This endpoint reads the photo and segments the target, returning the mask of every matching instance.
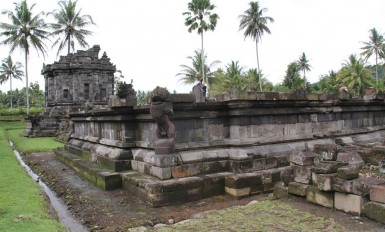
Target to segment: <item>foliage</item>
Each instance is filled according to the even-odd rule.
[[[185,25],[187,26],[190,33],[193,31],[197,30],[197,33],[201,35],[201,56],[202,64],[205,64],[204,59],[204,55],[203,36],[204,32],[209,30],[214,31],[219,17],[216,13],[212,13],[212,12],[216,6],[215,5],[211,5],[210,0],[193,0],[188,3],[188,12],[185,12],[182,14],[188,17],[185,20]],[[202,72],[202,76],[203,84],[206,84],[207,80],[204,68],[204,65],[201,65]]]
[[[0,145],[1,149],[0,156],[0,168],[1,172],[0,179],[0,188],[1,192],[0,197],[0,231],[65,231],[63,227],[55,220],[50,218],[47,212],[47,207],[39,186],[34,180],[29,177],[18,163],[8,143],[9,134],[19,134],[22,129],[26,127],[24,122],[0,122]],[[35,148],[40,146],[44,147],[46,143],[42,142],[34,144]]]
[[[194,51],[195,55],[187,57],[191,62],[191,66],[185,65],[180,65],[181,69],[182,68],[181,72],[176,75],[176,76],[180,76],[179,82],[180,81],[185,85],[189,84],[193,84],[197,81],[201,82],[203,81],[202,68],[202,64],[201,53],[198,51]],[[220,61],[214,61],[208,65],[207,64],[207,54],[205,54],[204,63],[204,71],[210,87],[212,83],[215,76],[215,72],[211,71],[215,66],[216,65],[220,63]]]
[[[1,108],[0,106],[0,115],[3,116],[10,116],[25,115],[26,113],[26,109],[24,108]],[[30,110],[30,114],[34,115],[38,114],[43,111],[43,108],[38,108],[32,107]]]
[[[10,80],[10,98],[11,108],[13,108],[12,99],[12,78],[15,79],[21,80],[23,75],[24,75],[23,71],[20,69],[24,66],[19,62],[13,63],[11,56],[8,56],[8,58],[3,59],[2,63],[0,67],[0,84],[2,84],[6,81]]]
[[[257,63],[258,73],[260,70],[259,61],[258,48],[258,44],[262,37],[265,32],[271,35],[271,32],[267,25],[269,22],[274,23],[274,18],[267,16],[262,15],[268,10],[265,8],[260,8],[259,2],[257,1],[255,2],[249,2],[250,8],[245,11],[244,14],[239,16],[240,20],[239,30],[244,30],[244,37],[251,37],[256,43],[256,47]],[[262,84],[260,81],[260,90],[262,93]]]
[[[17,107],[15,108],[21,108],[26,106],[26,98],[25,94],[26,92],[24,87],[22,90],[8,91],[7,93],[3,92],[0,91],[0,106],[7,107],[11,107],[11,99],[12,101],[12,105]],[[30,89],[29,87],[30,96],[30,100],[31,106],[30,113],[33,113],[31,108],[38,107],[36,108],[44,107],[45,105],[45,96],[44,92],[40,89],[40,85],[36,82],[34,83],[30,83]],[[26,110],[22,111],[26,113]]]
[[[136,93],[134,89],[133,90],[133,85],[129,83],[128,85],[126,82],[121,82],[118,86],[117,93],[116,95],[121,98],[135,97],[136,95]]]
[[[148,98],[150,97],[151,93],[151,91],[142,91],[140,89],[137,93],[137,104],[140,105],[144,105],[148,104]]]
[[[298,89],[296,88],[304,87],[304,81],[305,80],[301,79],[299,72],[300,70],[297,63],[295,62],[291,62],[288,66],[286,72],[282,85],[283,85],[287,87],[291,90]]]
[[[69,55],[71,48],[75,52],[75,45],[74,41],[77,41],[81,47],[85,48],[89,47],[88,43],[86,42],[85,37],[93,34],[93,32],[85,29],[84,28],[91,25],[95,25],[90,15],[81,15],[81,9],[77,11],[76,5],[78,1],[67,0],[62,1],[57,2],[61,10],[56,10],[52,12],[52,14],[56,22],[57,23],[51,23],[50,26],[53,30],[50,34],[50,36],[58,37],[56,41],[53,43],[53,47],[57,45],[59,46],[58,48],[57,55],[67,46]]]
[[[305,72],[308,71],[310,71],[311,65],[310,67],[309,61],[306,56],[304,52],[303,52],[301,56],[300,57],[297,62],[298,68],[301,71],[303,71],[303,78],[305,86],[304,86],[306,89],[306,85],[307,79],[306,81],[306,76]]]
[[[41,17],[43,12],[34,15],[32,11],[35,5],[34,3],[29,9],[26,0],[22,0],[20,4],[15,3],[15,7],[14,12],[6,10],[1,13],[6,14],[11,21],[11,24],[5,23],[0,23],[0,29],[3,30],[0,34],[0,37],[5,36],[6,37],[0,44],[10,45],[10,53],[12,53],[17,47],[24,51],[25,57],[26,100],[27,114],[29,114],[30,102],[29,103],[28,70],[28,58],[30,51],[30,47],[33,47],[44,56],[46,52],[46,45],[44,44],[44,40],[47,39],[48,33],[46,30],[47,26],[44,21]]]
[[[366,63],[364,59],[358,58],[352,54],[346,62],[342,64],[342,68],[337,74],[337,80],[347,87],[349,92],[352,92],[354,96],[363,95],[366,88],[373,85],[371,81],[371,71],[366,68]]]
[[[265,92],[269,92],[273,90],[273,84],[266,79],[263,74],[261,70],[258,73],[257,69],[250,69],[245,73],[245,77],[246,87],[248,91],[250,91],[255,92],[259,90],[260,84],[262,84],[262,91]]]
[[[317,91],[327,93],[335,93],[339,91],[340,87],[342,87],[342,83],[338,81],[337,80],[337,74],[335,71],[331,70],[330,70],[328,74],[322,76],[318,82],[317,83],[319,89],[316,89]]]
[[[370,33],[369,42],[362,42],[365,46],[360,49],[365,50],[360,54],[366,57],[364,58],[367,59],[373,55],[374,53],[375,57],[375,64],[376,68],[375,72],[376,80],[376,86],[377,88],[379,84],[378,79],[379,79],[378,74],[378,59],[381,58],[383,59],[385,55],[385,40],[383,36],[384,35],[379,34],[375,28],[374,28],[369,31]]]
[[[307,212],[300,211],[281,201],[272,201],[266,200],[247,206],[238,206],[223,210],[207,213],[202,217],[190,221],[186,223],[158,228],[159,231],[242,231],[326,231],[345,231],[344,227],[331,218],[319,217]]]

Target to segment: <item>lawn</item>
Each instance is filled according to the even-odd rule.
[[[19,136],[25,126],[25,122],[0,122],[0,231],[64,231],[63,227],[55,220],[50,217],[47,210],[47,204],[44,199],[40,186],[28,176],[24,170],[19,164],[8,143],[8,138],[14,140],[16,147],[27,153],[31,151],[49,151],[58,146],[62,146],[62,144],[54,141],[52,138],[44,138],[30,139]]]

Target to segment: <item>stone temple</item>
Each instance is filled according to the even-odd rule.
[[[69,140],[64,147],[55,151],[57,159],[71,167],[84,177],[106,191],[120,188],[155,207],[191,201],[223,194],[228,194],[238,198],[261,193],[274,192],[278,196],[292,194],[305,197],[310,202],[358,215],[364,214],[378,221],[372,209],[385,211],[385,199],[381,198],[385,188],[375,186],[385,184],[384,180],[374,180],[359,176],[358,171],[363,162],[359,154],[369,144],[380,144],[384,142],[385,128],[385,103],[383,94],[369,94],[361,99],[352,99],[347,91],[334,94],[310,94],[303,90],[287,93],[228,92],[217,96],[215,101],[205,98],[204,86],[196,85],[190,94],[171,94],[166,88],[158,87],[153,90],[148,105],[137,106],[135,96],[122,99],[113,95],[113,75],[115,68],[105,54],[98,59],[99,47],[95,45],[92,49],[63,57],[56,63],[44,66],[42,73],[45,77],[47,108],[37,125],[43,132],[43,122],[66,119],[70,129],[66,131]],[[66,116],[55,118],[53,111],[61,112]],[[26,130],[34,131],[32,126]]]

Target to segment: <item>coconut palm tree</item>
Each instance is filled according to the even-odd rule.
[[[265,32],[271,35],[271,32],[267,25],[269,22],[273,23],[274,19],[270,17],[262,15],[268,10],[265,8],[261,8],[258,1],[254,2],[249,3],[250,8],[245,11],[244,14],[239,16],[240,20],[239,30],[244,30],[244,37],[251,37],[256,43],[257,66],[259,73],[260,69],[259,63],[258,44],[262,37]],[[262,93],[262,84],[260,81],[260,90]]]
[[[346,62],[342,64],[342,69],[338,72],[337,76],[337,80],[345,85],[349,90],[353,90],[354,95],[363,95],[365,88],[371,85],[371,71],[366,68],[366,61],[360,58],[359,59],[356,57],[358,56],[351,54]]]
[[[83,49],[89,47],[88,43],[86,42],[85,37],[94,33],[90,31],[83,28],[91,25],[95,25],[91,16],[89,15],[81,15],[81,9],[77,11],[76,4],[77,6],[77,1],[66,0],[64,1],[59,1],[58,3],[60,10],[53,11],[52,14],[57,23],[51,23],[50,26],[53,30],[49,35],[58,37],[56,41],[54,42],[52,47],[58,45],[57,56],[67,45],[68,53],[75,50],[75,45],[74,41],[76,40]]]
[[[258,91],[260,85],[262,85],[262,90],[265,91],[271,91],[272,89],[272,83],[265,79],[261,69],[259,72],[258,72],[256,68],[251,68],[253,69],[250,69],[245,73],[246,83],[245,82],[247,90],[252,91]]]
[[[307,82],[305,73],[306,71],[310,71],[311,65],[310,67],[309,61],[306,57],[305,53],[303,52],[298,61],[297,62],[298,67],[300,71],[303,71],[304,86],[306,90],[306,82]]]
[[[12,78],[20,80],[22,80],[22,76],[24,75],[23,71],[21,70],[23,66],[20,62],[13,63],[13,62],[10,55],[8,58],[3,59],[0,68],[0,84],[2,84],[7,81],[9,80],[10,82],[10,105],[12,109],[13,107],[12,94]]]
[[[187,57],[191,62],[191,66],[185,65],[180,65],[181,69],[182,68],[181,72],[176,75],[176,76],[180,76],[180,80],[183,84],[187,85],[188,84],[193,84],[197,81],[203,82],[202,71],[202,64],[201,53],[198,51],[194,51],[195,55]],[[204,69],[205,76],[208,82],[208,86],[212,84],[212,81],[216,73],[212,71],[215,66],[221,62],[219,61],[214,61],[208,65],[207,64],[207,54],[205,54],[203,61],[205,62]]]
[[[204,32],[209,30],[214,31],[219,17],[216,13],[212,13],[212,12],[216,6],[211,4],[209,0],[193,0],[188,3],[188,12],[184,12],[183,15],[186,15],[185,24],[187,26],[190,33],[193,31],[197,30],[197,33],[201,35],[201,59],[202,59],[201,63],[204,64],[204,42],[203,44],[204,38]],[[204,85],[207,82],[205,73],[204,66],[201,66],[202,72],[202,79]],[[209,86],[207,86],[207,92],[209,92]]]
[[[369,31],[370,32],[370,36],[369,37],[370,41],[368,42],[361,42],[365,45],[361,49],[365,50],[360,54],[366,57],[364,58],[367,59],[373,55],[374,53],[375,55],[376,69],[376,87],[378,87],[378,59],[380,58],[384,58],[385,52],[385,40],[383,36],[384,35],[379,34],[375,28],[374,28]]]
[[[29,104],[28,69],[28,57],[30,52],[30,48],[33,47],[45,57],[46,51],[46,45],[44,44],[44,40],[47,39],[48,32],[45,30],[47,26],[44,21],[41,17],[43,12],[37,14],[33,14],[34,3],[29,9],[26,0],[22,0],[19,4],[15,2],[15,7],[14,12],[5,10],[1,13],[8,16],[12,23],[0,23],[0,29],[2,30],[0,33],[0,37],[2,36],[6,37],[0,44],[7,45],[11,46],[10,53],[12,53],[17,47],[24,51],[25,59],[25,66],[26,92],[26,96],[27,114],[29,114],[30,102]]]

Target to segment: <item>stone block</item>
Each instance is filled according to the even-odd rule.
[[[153,176],[157,177],[162,180],[169,179],[171,179],[172,176],[172,172],[170,167],[163,168],[159,167],[151,166],[150,169],[149,174]]]
[[[286,198],[288,197],[288,187],[285,187],[282,182],[279,182],[275,184],[273,192],[274,197],[279,198],[277,199]]]
[[[225,177],[225,186],[231,188],[240,189],[242,188],[256,186],[256,185],[259,186],[263,184],[263,180],[262,175],[253,173],[245,173],[243,174],[236,174],[230,175]]]
[[[333,191],[345,193],[352,193],[353,191],[353,180],[348,180],[342,179],[338,177],[335,177],[333,181]]]
[[[172,172],[172,177],[175,178],[180,178],[194,176],[204,174],[203,171],[203,164],[201,163],[197,163],[195,164],[189,164],[173,167],[171,168]]]
[[[310,184],[312,179],[312,166],[299,166],[295,165],[297,166],[293,166],[293,171],[294,181],[300,183],[306,184]]]
[[[265,169],[269,169],[276,168],[278,165],[277,158],[273,157],[268,157],[264,159],[264,167]]]
[[[360,177],[360,178],[353,180],[353,194],[355,194],[361,196],[368,196],[372,187],[373,186],[377,185],[381,185],[385,184],[385,180],[381,179],[378,179],[370,177]]]
[[[305,184],[303,184],[295,182],[290,182],[288,186],[288,191],[291,195],[292,194],[300,196],[306,196],[308,191],[309,185]]]
[[[241,173],[245,172],[250,171],[253,169],[253,162],[250,158],[249,160],[231,160],[230,163],[230,171],[231,171],[235,173]]]
[[[290,155],[289,160],[292,164],[296,165],[305,166],[312,166],[315,162],[319,161],[320,155],[314,152],[310,151],[304,151],[306,152],[299,151],[295,151]]]
[[[380,203],[385,204],[385,185],[374,185],[376,186],[372,186],[370,192],[370,200],[373,201]]]
[[[348,164],[348,163],[333,161],[321,161],[321,162],[313,167],[313,172],[317,173],[318,174],[326,174],[337,173],[337,169],[343,166],[349,165]]]
[[[277,162],[278,167],[282,167],[289,166],[290,164],[289,160],[289,156],[285,155],[281,155],[283,156],[276,156]]]
[[[385,224],[385,204],[383,204],[371,201],[365,204],[364,203],[363,213],[365,216],[375,221]]]
[[[337,169],[337,176],[342,179],[350,180],[358,178],[359,174],[359,168],[356,166],[352,166],[351,165],[347,166],[341,167]]]
[[[362,167],[365,163],[359,153],[355,151],[350,151],[352,152],[348,152],[338,153],[337,157],[337,161],[344,162],[348,163],[349,165],[353,165],[357,166]]]
[[[197,188],[201,187],[203,183],[203,179],[198,177],[185,177],[187,178],[174,179],[166,180],[159,182],[154,183],[150,183],[145,186],[145,188],[148,192],[152,194],[170,192],[174,192],[184,190]]]
[[[367,199],[361,196],[354,195],[352,194],[347,194],[338,192],[334,192],[334,207],[337,209],[350,214],[355,215],[362,215],[362,212],[363,206],[367,201]]]
[[[238,189],[233,188],[225,187],[225,192],[228,194],[238,198],[245,197],[250,195],[251,188],[249,187]]]
[[[314,152],[315,152],[321,155],[322,159],[326,161],[336,161],[337,157],[338,150],[337,149],[337,145],[335,144],[315,144],[314,147]]]
[[[324,191],[332,191],[333,189],[333,180],[335,176],[336,178],[336,174],[322,174],[312,173],[312,178],[313,184],[315,184],[318,188],[319,190]]]
[[[309,186],[308,192],[306,198],[307,201],[315,204],[323,206],[329,208],[333,208],[334,206],[334,196],[333,192],[325,192],[321,191],[317,188],[315,186],[311,186],[310,188]]]

